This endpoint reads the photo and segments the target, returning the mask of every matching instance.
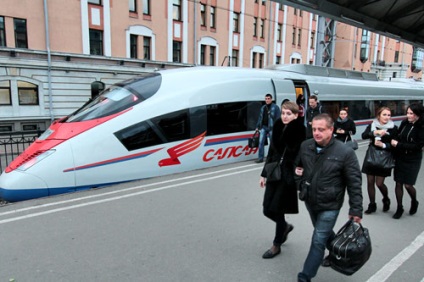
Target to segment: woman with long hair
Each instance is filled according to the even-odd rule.
[[[276,120],[273,127],[272,138],[266,162],[259,181],[260,187],[265,189],[263,204],[263,211],[264,215],[276,223],[275,235],[272,247],[261,256],[265,259],[273,258],[281,252],[281,246],[286,240],[289,233],[293,230],[293,226],[285,221],[285,214],[294,214],[298,213],[298,194],[296,185],[294,179],[294,160],[298,153],[301,144],[305,139],[305,129],[302,119],[298,119],[299,109],[298,105],[290,100],[281,104],[281,118]],[[266,164],[273,162],[278,162],[282,160],[280,165],[282,180],[273,182],[267,181],[267,173],[265,169]]]
[[[397,137],[397,127],[391,119],[391,110],[387,107],[380,107],[377,112],[376,117],[372,122],[365,130],[362,134],[362,139],[370,139],[369,147],[373,146],[378,150],[391,150],[391,140]],[[384,182],[386,177],[391,176],[392,168],[382,168],[368,165],[365,158],[361,172],[367,174],[367,187],[370,204],[364,214],[370,214],[376,212],[377,207],[375,199],[376,198],[375,191],[375,184],[380,191],[383,197],[382,201],[383,203],[383,212],[387,212],[390,208],[390,200],[388,196],[388,189]]]
[[[419,203],[416,196],[416,189],[414,188],[421,165],[422,157],[422,149],[424,145],[424,108],[421,104],[413,103],[407,109],[406,113],[407,117],[400,125],[398,138],[391,141],[391,145],[394,147],[395,157],[394,179],[396,183],[395,190],[397,205],[396,213],[392,217],[398,219],[401,217],[404,211],[402,202],[403,196],[403,186],[404,186],[411,199],[411,204],[409,213],[412,215],[416,213]]]

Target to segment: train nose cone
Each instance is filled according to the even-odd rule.
[[[3,172],[0,176],[0,198],[4,200],[9,202],[13,202],[48,196],[49,192],[48,186],[45,181],[38,177],[34,175],[21,171],[16,170],[9,173]]]

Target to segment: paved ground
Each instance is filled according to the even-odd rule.
[[[9,281],[12,277],[16,282],[31,281],[230,281],[296,281],[296,276],[302,265],[309,247],[312,227],[302,202],[300,214],[287,216],[295,228],[282,248],[282,254],[271,260],[262,260],[261,255],[272,243],[274,225],[261,214],[261,206],[263,191],[258,185],[261,166],[252,162],[244,162],[236,164],[136,182],[85,192],[44,199],[28,201],[0,207],[0,234],[2,250],[0,254],[0,281]],[[395,205],[386,213],[381,212],[381,195],[378,196],[378,213],[364,217],[363,224],[370,229],[374,252],[367,264],[352,276],[344,276],[328,268],[321,268],[315,281],[424,281],[424,270],[422,262],[424,258],[424,188],[420,180],[416,186],[421,205],[416,215],[411,216],[407,213],[399,220],[392,219]],[[347,202],[337,222],[337,229],[347,220]],[[395,202],[393,181],[389,177],[386,182],[390,190],[391,200]],[[366,149],[362,146],[357,152],[361,163]],[[368,204],[364,179],[364,207]],[[404,205],[409,211],[409,197],[405,195]],[[419,180],[424,179],[423,171]]]

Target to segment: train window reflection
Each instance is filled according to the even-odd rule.
[[[234,103],[229,103],[209,105],[207,107],[207,135],[213,135],[230,133],[246,131],[248,130],[247,111],[247,102],[236,102]]]
[[[111,115],[117,113],[130,107],[138,103],[139,98],[124,88],[118,87],[111,87],[103,92],[95,99],[87,103],[73,114],[68,117],[67,122],[74,122],[94,119],[103,117]]]
[[[187,139],[190,138],[190,129],[188,115],[188,110],[171,113],[164,116],[152,119],[152,121],[161,131],[164,135],[165,139],[169,142]]]
[[[136,124],[121,130],[115,133],[115,135],[126,148],[129,151],[151,146],[158,145],[163,143],[162,141],[147,122],[143,122]]]

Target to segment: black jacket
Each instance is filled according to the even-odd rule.
[[[316,149],[316,143],[314,139],[308,139],[302,143],[298,156],[295,162],[296,166],[303,167],[304,171],[303,175],[299,181],[309,180],[318,157],[324,158],[323,162],[319,166],[311,181],[311,183],[306,201],[314,211],[340,210],[343,204],[346,189],[349,196],[349,204],[350,206],[349,215],[362,217],[362,178],[358,160],[354,151],[350,148],[332,138],[329,144],[318,153]]]
[[[298,118],[285,125],[282,122],[281,118],[274,123],[271,144],[268,153],[266,164],[272,162],[280,160],[282,155],[284,154],[284,159],[281,167],[283,180],[279,182],[266,182],[265,192],[263,205],[265,209],[286,213],[298,213],[298,209],[297,188],[294,179],[294,162],[299,150],[301,144],[305,139],[305,129],[302,118]],[[263,177],[267,177],[265,169],[263,169],[261,175]]]
[[[345,142],[351,140],[351,137],[349,133],[350,131],[352,136],[353,135],[356,134],[356,126],[353,120],[349,118],[348,119],[348,120],[344,122],[336,121],[334,127],[334,132],[336,139],[341,140],[339,141]],[[345,131],[345,133],[336,133],[337,129],[341,129]]]

